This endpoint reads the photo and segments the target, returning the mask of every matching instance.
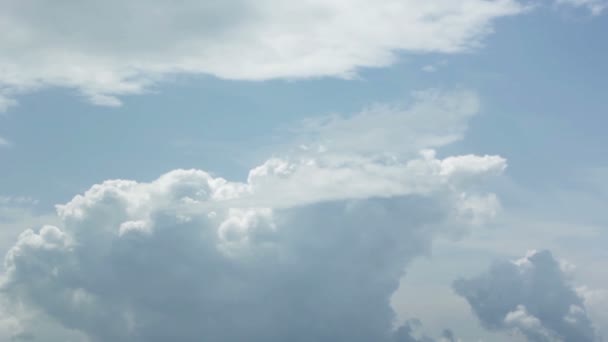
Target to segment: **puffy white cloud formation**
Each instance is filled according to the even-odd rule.
[[[214,75],[221,78],[253,80],[331,76],[352,77],[360,67],[381,67],[393,63],[401,51],[451,53],[469,50],[481,44],[481,39],[491,31],[491,24],[495,19],[520,13],[525,9],[517,0],[434,0],[309,0],[305,1],[247,0],[203,1],[189,0],[176,2],[156,0],[62,2],[23,0],[4,2],[0,14],[0,103],[0,109],[15,105],[13,98],[16,94],[50,86],[57,86],[77,89],[93,103],[108,106],[120,106],[119,95],[140,93],[167,75],[179,73]]]
[[[540,342],[600,341],[586,310],[585,301],[572,286],[560,262],[555,259],[549,251],[532,251],[523,258],[513,262],[502,262],[494,264],[487,272],[471,279],[460,279],[454,283],[454,290],[466,299],[481,322],[487,329],[513,331],[523,334],[529,341]]]
[[[199,170],[174,170],[149,183],[124,180],[106,181],[73,198],[69,203],[57,207],[60,223],[24,232],[6,256],[2,285],[5,319],[0,319],[0,339],[37,339],[51,342],[76,341],[146,341],[376,341],[380,342],[429,341],[427,337],[415,335],[409,325],[393,330],[395,315],[389,302],[409,261],[428,250],[434,235],[460,230],[496,208],[496,198],[484,192],[479,183],[484,176],[501,173],[506,161],[498,156],[453,156],[439,159],[431,149],[415,155],[406,148],[391,156],[384,155],[382,142],[377,150],[340,143],[321,152],[304,151],[285,158],[274,158],[251,170],[247,182],[231,182]],[[464,104],[471,99],[457,93],[432,96],[441,108],[451,98],[453,112],[461,112],[460,120],[446,121],[445,135],[453,136],[472,113],[456,100],[460,95]],[[352,141],[337,128],[333,133],[323,129],[323,136],[335,142]],[[413,114],[423,103],[393,113],[397,116]],[[418,132],[411,125],[426,126],[423,118],[407,123],[407,132]],[[386,127],[387,133],[397,128],[391,123],[378,122],[374,127]],[[442,342],[454,340],[452,333],[445,331]],[[355,136],[365,133],[367,126],[351,132]],[[422,140],[428,136],[422,128],[418,136]],[[357,114],[348,120],[360,120]]]
[[[418,160],[427,165],[428,177],[438,177],[437,187],[411,190],[389,198],[350,199],[348,192],[345,198],[311,204],[283,207],[281,189],[277,188],[277,207],[236,206],[233,200],[243,196],[254,196],[246,202],[253,204],[257,188],[250,184],[230,183],[196,170],[179,170],[171,172],[150,183],[127,181],[107,181],[74,198],[70,203],[58,207],[61,228],[50,226],[24,232],[6,257],[3,289],[18,306],[32,307],[54,318],[65,327],[83,332],[94,341],[197,341],[201,338],[226,341],[282,341],[295,339],[325,341],[388,341],[393,315],[389,300],[408,261],[426,250],[435,231],[446,229],[453,224],[462,224],[458,208],[461,197],[454,194],[450,177],[441,178],[441,170],[431,167],[441,160]],[[284,177],[271,174],[267,178]]]

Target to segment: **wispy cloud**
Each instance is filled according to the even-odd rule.
[[[608,1],[604,0],[556,0],[557,5],[565,5],[577,7],[582,7],[586,8],[590,11],[592,15],[601,15],[608,7]]]
[[[12,144],[11,142],[0,136],[0,148],[7,147],[11,146]]]
[[[496,19],[521,13],[526,9],[518,0],[407,1],[377,0],[361,0],[346,2],[338,0],[296,2],[237,0],[214,2],[184,1],[178,6],[162,1],[123,1],[113,0],[100,3],[63,4],[45,3],[33,6],[27,2],[17,1],[4,4],[0,19],[0,51],[0,69],[5,70],[0,77],[0,89],[4,88],[4,100],[0,99],[0,110],[15,104],[10,96],[48,86],[76,88],[94,104],[109,106],[121,105],[118,96],[143,92],[166,75],[176,73],[207,74],[226,79],[259,80],[282,78],[335,77],[351,78],[361,67],[385,67],[395,62],[400,52],[435,53],[451,54],[475,49],[492,30],[491,26]]]

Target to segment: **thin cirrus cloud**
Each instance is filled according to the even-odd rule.
[[[588,9],[593,15],[599,15],[603,13],[608,7],[608,1],[604,0],[556,0],[557,5],[563,5],[576,7],[580,7]]]
[[[252,169],[247,182],[232,182],[199,170],[174,170],[149,183],[115,179],[98,184],[57,208],[59,223],[24,231],[6,256],[2,284],[0,335],[5,340],[42,338],[46,341],[203,341],[376,341],[397,342],[457,340],[449,329],[436,339],[417,334],[411,320],[393,330],[396,316],[389,303],[406,266],[414,259],[428,251],[435,236],[465,229],[497,209],[495,196],[483,189],[483,177],[499,176],[507,162],[499,156],[451,156],[439,159],[433,150],[454,140],[477,110],[470,92],[434,92],[405,107],[382,107],[377,126],[396,131],[394,118],[409,115],[416,119],[402,122],[412,134],[411,140],[426,148],[419,155],[405,148],[388,159],[381,142],[375,151],[369,146],[362,147],[344,134],[347,127],[355,138],[366,130],[363,122],[372,115],[369,111],[320,125],[316,134],[306,125],[311,147],[324,143],[325,150],[294,150],[287,156],[272,159]],[[435,120],[432,111],[460,112],[459,119]],[[431,125],[436,125],[437,131],[432,135]],[[416,114],[424,110],[429,116]]]
[[[492,30],[492,24],[496,19],[521,13],[526,7],[516,0],[441,0],[432,2],[415,0],[302,1],[298,2],[233,0],[217,2],[182,1],[179,6],[160,0],[148,1],[62,2],[25,0],[5,3],[0,14],[0,51],[0,111],[14,105],[17,94],[54,86],[75,89],[97,105],[116,106],[122,104],[118,96],[141,93],[168,75],[179,73],[212,75],[223,79],[260,80],[281,78],[340,77],[353,77],[359,68],[387,66],[396,61],[400,52],[437,53],[458,53],[476,48]]]

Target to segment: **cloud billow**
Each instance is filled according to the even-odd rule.
[[[584,300],[577,292],[560,266],[560,262],[554,258],[549,251],[533,251],[525,257],[514,262],[500,262],[493,265],[487,272],[473,278],[457,280],[454,284],[455,291],[467,300],[483,326],[491,330],[512,331],[523,334],[530,342],[585,342],[600,341],[587,314]]]
[[[500,174],[507,164],[502,157],[469,155],[440,158],[430,149],[415,153],[407,147],[394,150],[391,158],[382,153],[400,128],[395,122],[406,125],[412,141],[426,142],[431,149],[458,139],[469,117],[477,111],[469,92],[435,93],[408,107],[352,116],[338,124],[324,125],[311,145],[324,144],[324,151],[300,151],[283,158],[276,157],[251,170],[247,182],[232,182],[200,170],[174,170],[153,181],[110,180],[96,185],[57,208],[59,223],[24,231],[6,256],[2,283],[0,335],[3,339],[42,339],[49,342],[162,341],[359,341],[363,342],[428,341],[405,326],[393,330],[396,316],[389,302],[409,262],[428,251],[436,235],[459,232],[492,216],[499,204],[495,196],[482,190],[483,179]],[[371,114],[384,119],[375,126],[386,130],[388,137],[376,151],[345,134],[345,127],[362,129],[350,132],[356,137],[367,128],[359,123]],[[453,115],[443,124],[434,119],[435,112],[448,111]],[[446,331],[441,341],[454,340],[453,333]],[[442,127],[434,135],[428,120]],[[394,121],[405,114],[414,120]],[[431,116],[418,115],[422,110]]]

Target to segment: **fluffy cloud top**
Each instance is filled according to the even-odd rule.
[[[524,9],[517,0],[439,0],[430,2],[419,0],[313,0],[293,2],[270,0],[187,1],[173,2],[157,0],[60,2],[23,0],[4,2],[0,17],[0,105],[0,109],[16,104],[11,98],[16,94],[48,86],[57,86],[77,89],[93,103],[110,106],[120,105],[119,95],[140,93],[166,75],[175,73],[208,74],[222,78],[253,80],[331,76],[350,77],[361,67],[380,67],[393,63],[401,51],[454,53],[475,48],[490,31],[494,19],[519,13]]]
[[[530,252],[526,257],[514,262],[495,263],[486,273],[471,279],[461,279],[454,283],[454,290],[466,299],[481,322],[487,328],[495,330],[516,331],[526,336],[529,341],[539,342],[600,341],[587,314],[584,300],[571,285],[560,264],[548,251]]]
[[[282,208],[281,188],[277,188],[277,207],[234,206],[233,198],[255,195],[258,189],[250,184],[230,183],[196,170],[178,170],[165,175],[150,184],[130,181],[106,181],[57,209],[62,224],[24,232],[6,257],[6,272],[2,288],[16,307],[26,307],[49,316],[64,327],[82,332],[93,341],[197,341],[201,339],[229,341],[275,341],[294,340],[337,341],[390,341],[393,315],[389,302],[408,261],[426,250],[434,233],[465,224],[460,215],[461,197],[456,195],[450,178],[437,178],[436,187],[416,189],[388,198],[353,199],[347,191],[344,198]],[[41,334],[25,322],[20,333]],[[421,159],[420,163],[434,165],[442,161]],[[430,166],[421,172],[433,173],[441,171]],[[290,176],[269,174],[262,177],[271,179]]]
[[[0,321],[2,339],[43,339],[47,341],[147,341],[346,341],[377,342],[432,341],[406,326],[393,330],[395,315],[389,302],[409,261],[427,251],[435,235],[461,229],[496,208],[496,198],[477,187],[484,176],[502,172],[506,162],[498,156],[454,156],[439,159],[431,149],[418,154],[396,153],[392,159],[383,154],[383,143],[376,149],[328,145],[327,150],[273,158],[251,171],[247,182],[231,182],[199,170],[174,170],[149,183],[115,179],[98,184],[57,209],[60,223],[24,232],[6,256],[2,285],[5,319]],[[340,127],[359,127],[342,120],[333,133],[323,128],[318,135],[348,142]],[[469,116],[463,115],[460,120],[446,121],[448,136],[452,136]],[[434,98],[439,103],[451,97],[454,112],[462,108],[453,93]],[[440,341],[454,341],[453,335],[447,330]],[[385,123],[376,127],[393,127]]]

